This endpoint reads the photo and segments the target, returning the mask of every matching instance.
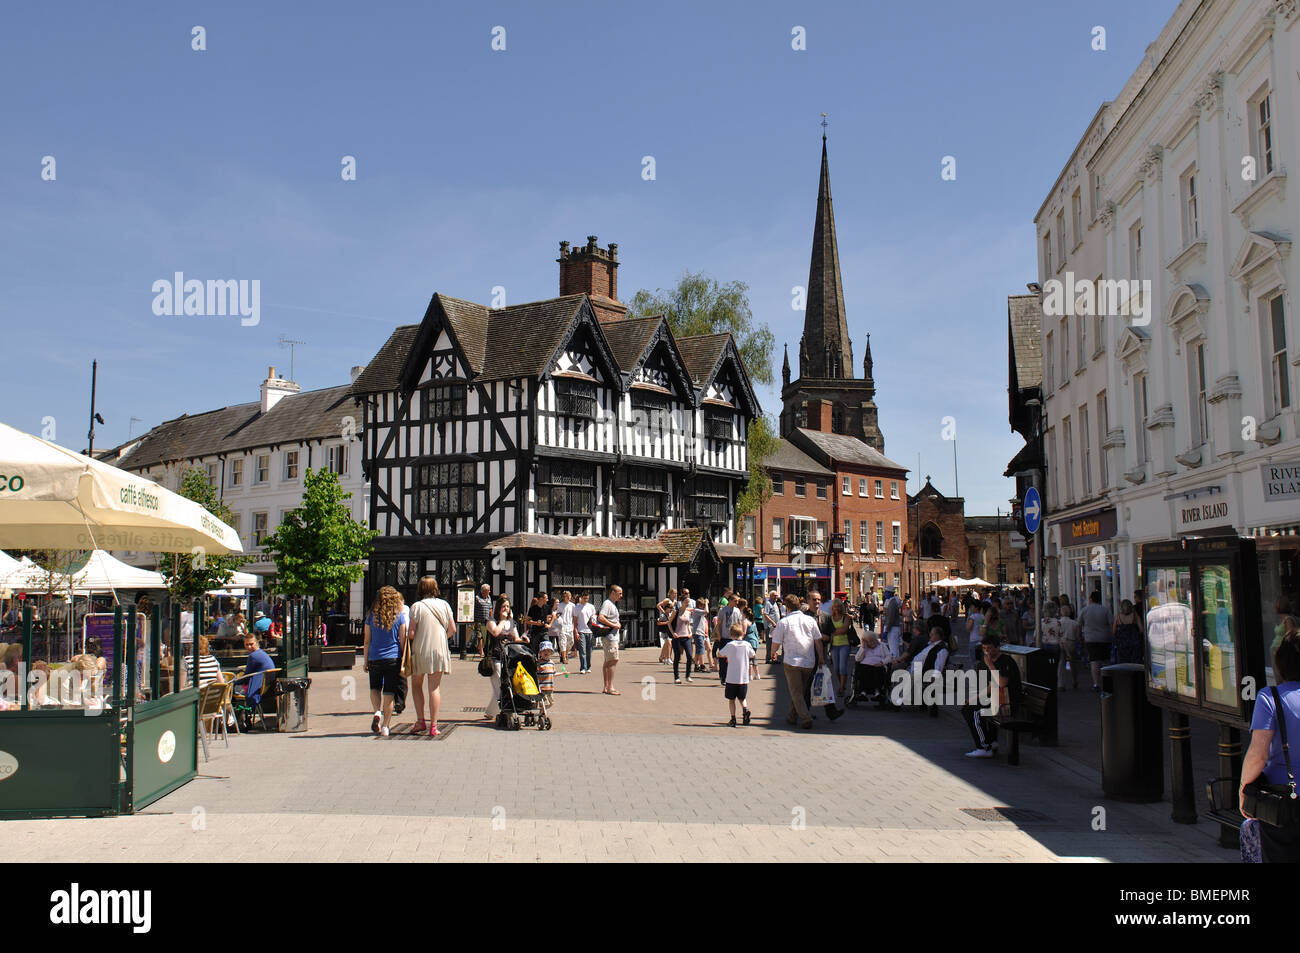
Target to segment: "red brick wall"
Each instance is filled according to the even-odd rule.
[[[876,470],[872,468],[841,465],[837,471],[834,489],[836,496],[837,532],[842,532],[845,520],[851,521],[853,534],[850,547],[838,557],[837,586],[843,590],[845,573],[853,573],[855,590],[862,591],[858,581],[862,574],[881,573],[886,574],[886,584],[892,584],[894,572],[902,573],[902,556],[893,552],[891,523],[899,522],[905,535],[906,527],[906,487],[904,474]],[[869,548],[875,563],[857,561],[863,554],[860,545],[860,524],[864,519],[868,522]],[[875,552],[875,524],[878,520],[884,524],[884,553]],[[881,479],[884,498],[875,497],[875,482]],[[898,499],[890,499],[891,483],[898,483]],[[860,480],[865,478],[867,482],[867,496],[860,495]],[[849,495],[843,494],[843,480],[846,476],[849,480]]]

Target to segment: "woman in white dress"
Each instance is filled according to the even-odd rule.
[[[443,675],[450,672],[450,654],[447,635],[454,628],[454,616],[448,603],[440,597],[439,585],[433,576],[424,576],[418,581],[417,600],[410,610],[412,690],[417,720],[412,732],[422,734],[427,730],[431,738],[438,735],[437,723],[440,705],[440,685]],[[426,679],[428,690],[429,722],[425,721],[425,691]]]

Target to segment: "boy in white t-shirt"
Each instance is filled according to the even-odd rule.
[[[730,710],[729,727],[737,727],[736,714],[736,700],[740,701],[743,712],[743,724],[750,725],[751,713],[746,701],[748,685],[750,680],[750,664],[756,654],[752,645],[743,638],[735,638],[727,642],[719,651],[719,656],[726,659],[726,681],[724,691]]]

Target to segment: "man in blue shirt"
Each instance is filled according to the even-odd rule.
[[[246,680],[245,694],[250,704],[255,708],[261,704],[264,676],[253,674],[275,668],[274,662],[268,654],[260,648],[257,636],[251,632],[245,636],[244,646],[249,655],[244,674],[255,676]]]

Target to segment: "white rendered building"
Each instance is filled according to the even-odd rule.
[[[1101,109],[1066,171],[1083,186],[1085,238],[1079,249],[1047,261],[1047,234],[1063,220],[1074,239],[1075,185],[1058,183],[1037,219],[1042,284],[1062,269],[1093,278],[1148,281],[1149,299],[1133,300],[1128,287],[1116,287],[1108,316],[1076,324],[1063,342],[1061,320],[1043,315],[1049,587],[1079,598],[1100,587],[1109,602],[1132,594],[1139,583],[1140,544],[1189,534],[1290,535],[1300,530],[1300,394],[1300,329],[1289,289],[1300,286],[1300,265],[1289,253],[1300,213],[1300,191],[1287,183],[1287,166],[1299,168],[1297,71],[1300,67],[1300,14],[1296,0],[1184,0],[1116,100]]]
[[[348,393],[350,384],[301,393],[298,384],[277,376],[272,366],[261,386],[258,401],[181,417],[164,423],[103,457],[123,469],[139,472],[176,491],[186,471],[201,468],[232,511],[232,525],[239,534],[249,561],[241,569],[274,581],[275,565],[262,554],[261,543],[301,501],[305,470],[327,467],[338,473],[343,491],[353,494],[348,503],[354,519],[366,523],[369,504],[369,484],[364,479],[361,457],[362,418]],[[363,617],[361,581],[352,585],[347,609],[350,619]],[[148,562],[154,554],[138,553],[126,558],[135,563]]]

